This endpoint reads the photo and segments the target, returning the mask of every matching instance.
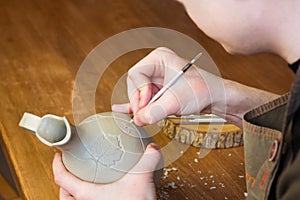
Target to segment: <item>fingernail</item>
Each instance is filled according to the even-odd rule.
[[[155,143],[151,143],[148,145],[152,148],[157,149],[155,150],[160,150],[160,147]]]

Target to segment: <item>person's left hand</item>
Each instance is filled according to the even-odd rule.
[[[153,172],[159,162],[161,155],[158,150],[159,148],[156,144],[152,143],[147,146],[147,147],[143,155],[137,164],[133,167],[131,171],[123,177],[115,182],[107,184],[96,184],[83,181],[79,179],[69,172],[66,169],[63,164],[61,154],[56,152],[53,162],[53,171],[55,179],[56,184],[60,185],[60,199],[67,200],[71,199],[86,200],[103,199],[107,200],[116,199],[120,199],[124,200],[129,199],[131,200],[136,199],[140,200],[143,199],[156,199],[156,195],[155,186],[153,178]]]

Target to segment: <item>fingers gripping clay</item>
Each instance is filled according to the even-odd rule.
[[[83,180],[96,183],[108,183],[116,181],[126,174],[139,160],[143,153],[148,143],[152,142],[151,138],[145,130],[141,127],[136,126],[129,122],[131,118],[127,115],[118,113],[107,112],[94,115],[84,120],[76,127],[69,124],[68,120],[64,117],[58,117],[54,115],[47,115],[40,117],[27,113],[24,114],[19,124],[20,126],[29,130],[35,134],[41,142],[49,146],[54,146],[60,149],[62,152],[63,163],[68,170],[76,176]],[[155,181],[159,180],[158,176]]]

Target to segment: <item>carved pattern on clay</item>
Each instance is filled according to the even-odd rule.
[[[125,133],[131,136],[137,137],[138,136],[138,132],[134,126],[133,128],[133,125],[129,122],[122,120],[121,119],[118,123],[120,129]]]
[[[89,148],[93,153],[94,151],[93,156],[97,162],[108,167],[110,167],[114,165],[117,161],[121,160],[123,153],[122,148],[120,145],[120,141],[118,137],[112,136],[110,136],[110,140],[105,139],[104,136],[100,135],[90,144]]]
[[[141,133],[137,128],[137,127],[130,122],[130,121],[119,118],[118,117],[118,121],[117,124],[119,129],[124,133],[132,137],[139,139],[141,142],[142,148],[144,149],[146,148],[142,140],[143,138],[144,140],[145,135],[141,135]]]

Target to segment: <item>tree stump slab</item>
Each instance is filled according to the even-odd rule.
[[[243,144],[243,135],[242,130],[238,127],[232,124],[224,123],[225,124],[219,123],[203,123],[191,124],[185,123],[185,121],[179,118],[172,118],[159,122],[165,135],[171,139],[174,139],[181,143],[188,144],[197,147],[205,148],[210,149],[219,149],[235,147],[242,146]]]

